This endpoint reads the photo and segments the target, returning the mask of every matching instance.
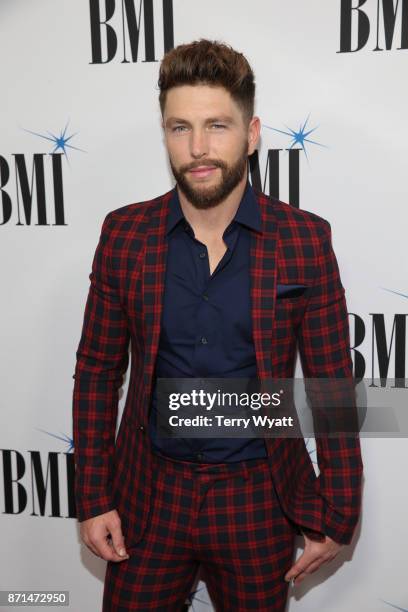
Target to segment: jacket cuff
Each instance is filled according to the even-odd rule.
[[[325,540],[325,536],[326,534],[319,531],[314,530],[307,528],[301,527],[300,531],[310,539],[314,541],[323,541]]]
[[[358,515],[348,518],[347,520],[339,521],[336,515],[329,509],[327,509],[325,517],[325,523],[324,530],[327,535],[335,541],[341,544],[349,545],[352,540],[356,525],[358,521]]]

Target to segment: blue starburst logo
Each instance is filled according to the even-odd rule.
[[[36,132],[23,128],[22,129],[27,132],[39,137],[47,140],[51,142],[55,145],[51,152],[54,153],[58,151],[62,151],[66,158],[69,165],[69,160],[67,154],[67,150],[68,148],[83,152],[87,152],[83,150],[68,143],[77,133],[72,134],[68,136],[67,131],[68,125],[70,120],[68,118],[65,128],[60,131],[60,135],[58,136],[50,132],[46,132],[46,134],[43,134]]]
[[[401,607],[391,603],[382,599],[379,600],[381,601],[394,609],[398,610],[401,612],[408,612],[408,609],[404,608]]]
[[[59,433],[62,435],[57,435],[47,431],[40,428],[35,428],[38,430],[36,431],[41,431],[46,434],[62,441],[68,445],[67,451],[68,453],[73,451],[74,449],[74,443],[73,438],[72,438],[61,432]]]
[[[405,298],[408,298],[408,295],[406,294],[404,294],[398,291],[392,290],[387,288],[381,287],[381,289],[395,294],[401,296]]]
[[[325,145],[314,140],[309,139],[308,136],[318,128],[318,125],[308,130],[306,130],[307,123],[310,116],[310,112],[304,123],[300,125],[298,130],[295,130],[285,125],[288,131],[281,130],[267,125],[263,123],[263,127],[278,132],[287,136],[291,137],[291,143],[289,149],[291,149],[296,145],[300,145],[300,146],[304,153],[308,162],[309,162],[306,149],[305,147],[305,143],[309,143],[317,145],[322,147],[329,148]]]

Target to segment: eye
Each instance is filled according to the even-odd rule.
[[[172,131],[175,132],[179,132],[186,128],[186,126],[178,125],[180,126],[176,126],[172,128]]]
[[[227,127],[223,124],[216,123],[212,124],[212,127],[216,127],[217,129],[221,129]]]

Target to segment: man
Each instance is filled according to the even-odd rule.
[[[106,215],[92,266],[91,281],[74,375],[73,422],[76,463],[75,493],[82,540],[95,554],[108,561],[103,602],[103,612],[133,610],[180,611],[200,566],[216,610],[284,610],[290,579],[296,585],[350,542],[360,513],[362,464],[358,437],[316,438],[320,475],[316,477],[303,438],[165,439],[157,430],[157,379],[163,377],[292,378],[297,345],[305,378],[352,377],[346,302],[331,241],[330,225],[326,220],[255,191],[248,181],[248,159],[259,141],[260,119],[253,114],[255,89],[253,72],[244,56],[226,45],[202,39],[170,50],[161,62],[159,84],[164,136],[176,187],[155,199],[121,207]],[[129,391],[115,444],[118,391],[128,364],[129,339],[132,345]],[[303,532],[306,549],[297,561],[293,563],[294,537]]]

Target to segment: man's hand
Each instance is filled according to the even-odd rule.
[[[305,534],[303,534],[305,539],[305,548],[302,554],[286,574],[284,579],[287,581],[293,580],[292,584],[297,585],[309,574],[314,572],[324,563],[333,560],[343,545],[336,542],[326,535],[323,541],[312,540]]]
[[[87,547],[96,555],[107,561],[119,562],[129,558],[129,556],[126,552],[123,534],[122,534],[120,518],[116,510],[113,510],[86,520],[80,523],[80,532],[81,538]]]

